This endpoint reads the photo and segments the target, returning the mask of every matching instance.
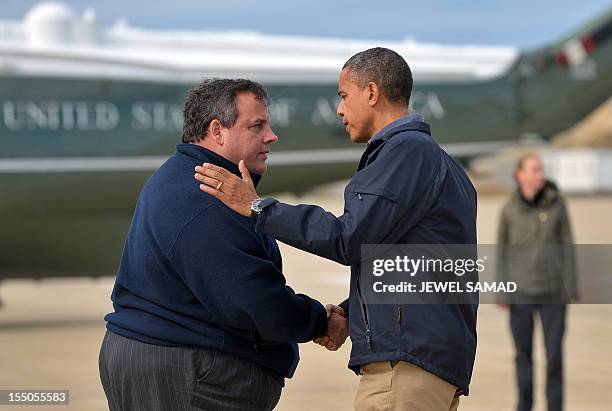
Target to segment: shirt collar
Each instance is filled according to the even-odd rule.
[[[237,176],[241,177],[241,174],[237,164],[218,154],[208,149],[194,144],[182,143],[177,145],[177,152],[184,154],[197,160],[200,165],[205,162],[207,162],[224,168]],[[260,174],[249,172],[251,179],[256,187],[262,177]]]

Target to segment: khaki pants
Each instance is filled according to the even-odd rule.
[[[371,363],[361,367],[361,377],[355,401],[355,411],[453,411],[458,409],[459,401],[459,391],[456,387],[433,374],[405,361],[393,362],[386,361],[382,362]]]

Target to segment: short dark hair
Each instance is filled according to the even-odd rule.
[[[218,119],[223,126],[228,128],[234,125],[239,114],[236,102],[237,95],[241,93],[251,93],[268,105],[269,101],[267,93],[261,84],[247,79],[222,79],[215,78],[204,80],[191,88],[188,92],[184,103],[183,116],[182,143],[189,143],[201,141],[206,135],[210,124],[214,119]]]
[[[396,102],[408,105],[410,98],[413,84],[412,73],[407,63],[404,58],[394,51],[386,48],[376,47],[361,52],[354,55],[344,64],[343,69],[347,69],[350,79],[364,89],[369,82],[373,82],[377,84],[381,91],[389,101]]]

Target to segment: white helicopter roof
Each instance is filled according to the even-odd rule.
[[[449,46],[417,42],[410,38],[400,41],[385,41],[274,35],[243,31],[214,31],[156,30],[132,27],[122,19],[110,27],[101,27],[92,9],[87,9],[80,15],[61,2],[44,2],[33,7],[22,21],[0,21],[0,74],[64,77],[76,78],[125,79],[179,83],[191,83],[206,77],[246,77],[269,83],[336,83],[340,68],[351,55],[371,47],[380,46],[391,48],[401,54],[410,65],[415,81],[473,81],[491,79],[503,74],[514,62],[518,55],[517,49],[511,47],[463,46]]]

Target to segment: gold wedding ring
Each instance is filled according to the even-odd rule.
[[[223,183],[221,180],[216,187],[216,189],[220,191],[220,189]]]

